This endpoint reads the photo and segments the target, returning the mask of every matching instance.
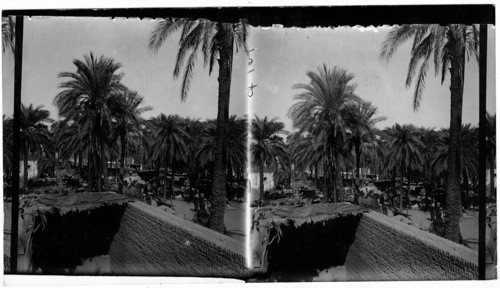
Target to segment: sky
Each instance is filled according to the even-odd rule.
[[[299,91],[291,89],[294,84],[310,82],[305,73],[325,63],[329,67],[337,66],[347,70],[355,75],[356,93],[364,99],[370,101],[377,107],[379,116],[384,116],[388,119],[377,126],[383,128],[398,123],[438,128],[449,127],[449,76],[441,86],[440,77],[435,77],[432,66],[428,75],[420,109],[415,112],[412,107],[413,87],[406,87],[405,82],[410,53],[410,42],[402,46],[387,65],[379,60],[380,47],[391,27],[380,27],[376,29],[336,28],[269,28],[251,27],[248,44],[250,50],[255,49],[247,55],[240,50],[234,57],[231,92],[230,113],[241,116],[246,114],[271,117],[276,117],[285,124],[287,131],[292,129],[291,119],[287,117],[288,108],[294,103],[293,98]],[[204,119],[217,117],[217,66],[210,77],[200,57],[194,73],[189,95],[185,103],[180,100],[181,79],[173,79],[173,71],[180,33],[175,33],[166,41],[157,54],[152,53],[147,49],[148,38],[155,25],[154,20],[56,17],[46,18],[35,17],[25,21],[23,64],[22,103],[27,104],[42,105],[51,112],[51,118],[57,119],[57,109],[51,104],[54,98],[61,90],[57,86],[65,80],[56,76],[62,71],[77,71],[72,62],[91,52],[109,57],[122,64],[121,72],[125,74],[123,81],[129,88],[138,91],[145,99],[145,104],[154,109],[142,115],[147,118],[163,113]],[[478,124],[478,65],[473,61],[469,61],[466,67],[463,118],[464,123]],[[14,63],[12,53],[7,52],[3,54],[2,74],[3,114],[12,115],[13,107],[13,81]],[[495,35],[492,27],[489,34],[488,63],[488,78],[487,104],[489,113],[495,112]],[[248,97],[250,85],[255,85],[252,97]]]
[[[292,97],[302,91],[291,89],[294,84],[301,83],[308,84],[307,70],[317,71],[317,67],[325,64],[330,68],[337,66],[355,75],[353,82],[357,84],[356,94],[365,100],[370,101],[378,108],[378,115],[387,117],[387,120],[377,124],[378,128],[391,127],[394,123],[413,124],[437,129],[449,126],[450,97],[449,78],[441,85],[440,76],[435,77],[433,65],[429,70],[420,108],[416,113],[413,109],[412,104],[414,87],[407,88],[405,84],[411,49],[411,42],[401,46],[388,64],[382,63],[379,58],[381,46],[391,28],[386,26],[375,29],[361,29],[346,27],[336,28],[309,28],[305,29],[289,28],[252,28],[249,49],[257,49],[250,53],[255,71],[252,75],[251,82],[256,86],[250,101],[253,112],[259,116],[276,117],[285,124],[287,130],[292,130],[292,121],[287,116],[288,109],[294,102]],[[463,109],[463,122],[477,124],[479,120],[479,107],[478,92],[479,86],[478,66],[475,61],[469,61],[466,68]],[[491,28],[488,34],[488,51],[487,110],[492,114],[495,110],[495,30]]]
[[[173,74],[180,32],[175,33],[164,44],[155,55],[148,50],[149,35],[157,23],[153,20],[94,18],[81,18],[57,17],[43,18],[37,17],[30,20],[25,19],[23,61],[22,104],[43,105],[51,114],[51,118],[58,119],[57,110],[52,104],[54,97],[62,90],[57,87],[66,79],[57,77],[60,72],[76,72],[76,66],[71,62],[75,59],[81,59],[92,51],[95,55],[109,57],[122,64],[121,72],[125,74],[122,82],[130,88],[137,91],[145,100],[145,105],[153,107],[153,110],[142,114],[146,118],[162,114],[177,114],[201,119],[216,118],[217,113],[218,69],[216,65],[210,77],[208,67],[204,68],[202,59],[200,56],[193,74],[190,91],[185,102],[181,102],[180,93],[182,78],[174,79]],[[246,55],[242,52],[234,54],[230,109],[231,114],[243,115],[247,113],[245,92],[246,80]],[[14,68],[13,53],[3,53],[2,75],[3,85],[2,89],[3,97],[2,102],[3,114],[13,115],[13,82]]]

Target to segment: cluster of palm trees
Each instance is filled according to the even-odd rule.
[[[405,125],[396,125],[385,131],[376,131],[375,124],[385,119],[376,115],[376,107],[357,96],[354,75],[339,67],[329,68],[325,65],[307,73],[311,83],[297,84],[293,87],[301,92],[295,96],[296,103],[288,110],[295,130],[287,136],[282,125],[277,119],[255,118],[252,122],[252,161],[262,171],[266,165],[272,166],[286,177],[295,171],[322,170],[325,200],[344,200],[341,171],[348,171],[354,165],[358,180],[361,162],[372,158],[374,165],[396,173],[409,175],[420,169],[426,179],[445,177],[447,185],[447,213],[451,217],[445,233],[449,240],[459,242],[460,195],[462,183],[468,183],[477,176],[477,163],[471,157],[476,151],[472,144],[476,129],[461,125],[465,67],[468,59],[478,59],[478,25],[405,25],[392,29],[382,46],[381,58],[388,61],[403,43],[413,39],[406,85],[411,86],[415,81],[414,108],[418,109],[422,100],[427,72],[433,63],[435,75],[440,74],[442,83],[450,74],[450,129],[438,132]],[[182,75],[181,100],[187,98],[198,53],[203,55],[203,65],[209,67],[209,73],[218,65],[218,110],[216,120],[201,124],[175,116],[162,115],[149,121],[141,120],[141,113],[151,108],[141,106],[144,100],[136,92],[126,87],[121,81],[120,65],[109,58],[97,58],[91,53],[82,60],[75,60],[76,72],[63,72],[58,76],[66,80],[59,85],[62,90],[55,98],[54,104],[63,120],[53,123],[51,129],[41,127],[50,121],[43,107],[23,107],[22,141],[25,162],[29,153],[37,153],[41,157],[52,158],[56,166],[60,159],[76,158],[74,162],[87,162],[89,189],[97,191],[107,188],[107,162],[119,152],[122,166],[128,149],[140,144],[147,157],[155,158],[155,165],[173,168],[176,163],[185,161],[192,172],[211,161],[212,169],[211,228],[222,232],[225,206],[225,185],[229,171],[237,171],[245,161],[242,139],[247,139],[244,130],[246,120],[229,116],[229,108],[233,53],[242,47],[246,52],[247,24],[244,20],[237,23],[217,23],[202,19],[166,19],[159,22],[151,34],[149,46],[155,53],[174,31],[180,31],[179,47],[173,74],[175,78]],[[3,51],[9,48],[14,51],[13,41],[15,33],[12,18],[2,18]],[[495,131],[487,137],[490,149],[489,162],[493,169],[494,161]],[[200,130],[207,131],[203,148],[199,146],[200,140],[187,137],[199,134]],[[4,136],[11,131],[9,120],[4,117]],[[9,156],[9,141],[4,141],[4,159]],[[198,158],[199,164],[195,160],[200,153],[213,156]],[[242,137],[228,137],[234,130]],[[230,127],[231,121],[239,123],[239,128]],[[490,121],[490,131],[494,131],[494,121]],[[354,155],[354,164],[349,160]]]
[[[36,107],[22,105],[21,123],[22,153],[25,163],[30,155],[44,162],[52,161],[53,171],[57,171],[57,165],[71,160],[80,167],[88,166],[88,191],[100,191],[109,189],[106,176],[111,160],[119,158],[121,168],[125,168],[125,159],[134,151],[135,156],[154,167],[162,166],[173,171],[174,163],[186,163],[193,176],[214,165],[216,124],[214,120],[201,121],[197,119],[183,118],[177,115],[160,115],[147,120],[141,117],[142,113],[152,109],[143,105],[144,99],[121,83],[122,74],[117,72],[121,66],[110,58],[96,57],[91,53],[82,60],[73,60],[77,72],[63,72],[58,76],[65,79],[59,86],[63,89],[55,98],[54,103],[62,120],[56,121],[49,118],[49,111],[40,106]],[[228,125],[224,135],[227,139],[225,156],[230,177],[242,175],[246,162],[246,119],[234,116],[228,118]],[[12,134],[12,119],[4,116],[4,164],[7,172],[11,168]]]
[[[276,118],[271,119],[255,117],[252,121],[251,134],[252,138],[251,155],[253,165],[259,168],[261,182],[260,187],[261,200],[264,192],[262,180],[265,166],[274,171],[276,175],[287,175],[276,182],[289,183],[292,177],[298,178],[304,173],[314,177],[316,184],[326,192],[325,201],[339,201],[346,200],[343,194],[345,182],[341,172],[355,172],[355,186],[359,185],[361,167],[367,167],[383,178],[392,179],[394,188],[404,191],[403,182],[404,177],[408,185],[406,192],[410,191],[410,182],[424,182],[433,186],[445,184],[448,180],[448,156],[451,142],[449,129],[438,130],[406,124],[402,125],[397,123],[384,129],[379,129],[374,125],[386,119],[377,115],[377,108],[355,94],[354,76],[343,69],[336,67],[329,69],[324,65],[315,71],[307,72],[310,84],[298,84],[293,87],[302,91],[294,97],[296,101],[289,110],[289,115],[292,119],[294,132],[284,131],[284,124]],[[461,191],[468,191],[478,186],[478,159],[479,155],[478,146],[479,128],[468,124],[461,126],[459,157],[461,164]],[[494,183],[496,116],[487,114],[487,130],[488,160],[490,172],[490,183]],[[494,185],[490,184],[491,195],[495,195]],[[400,210],[403,206],[403,194],[400,199]],[[396,187],[396,178],[400,178],[399,187]],[[318,175],[322,175],[323,184],[319,179]]]
[[[354,149],[357,174],[359,171],[359,162],[364,149],[379,150],[379,154],[387,159],[384,168],[391,169],[394,176],[398,170],[401,178],[405,171],[408,176],[415,170],[422,170],[426,179],[445,178],[448,222],[445,231],[445,237],[455,242],[459,241],[459,221],[461,214],[461,198],[462,184],[469,185],[470,179],[477,179],[477,148],[473,144],[478,130],[462,123],[462,113],[465,67],[469,59],[479,60],[479,32],[478,25],[453,24],[444,26],[438,25],[415,25],[398,26],[391,30],[382,45],[380,58],[387,63],[402,44],[413,39],[406,84],[407,88],[415,84],[413,103],[414,110],[418,109],[422,100],[428,71],[432,64],[436,76],[440,75],[442,84],[450,74],[450,126],[448,130],[438,132],[424,128],[418,129],[410,125],[396,125],[380,134],[374,133],[373,125],[384,118],[375,117],[376,109],[355,94],[354,75],[338,67],[329,68],[324,65],[316,72],[312,71],[306,72],[311,83],[297,84],[293,87],[302,91],[294,97],[295,102],[289,110],[289,115],[293,122],[294,132],[288,136],[290,145],[289,152],[297,169],[314,169],[317,175],[318,168],[322,168],[324,176],[325,200],[344,200],[340,187],[342,183],[341,174],[351,164],[347,160]],[[490,120],[488,138],[491,181],[494,177],[495,137],[494,116],[488,116]],[[381,145],[375,144],[382,141]],[[333,196],[328,191],[333,191]]]
[[[193,70],[200,50],[203,55],[204,66],[209,66],[209,74],[217,65],[219,70],[218,77],[219,86],[218,97],[218,110],[215,125],[215,139],[213,143],[213,169],[210,228],[220,232],[224,232],[225,188],[227,173],[226,164],[238,165],[227,160],[229,145],[225,138],[230,129],[229,124],[229,108],[233,53],[241,48],[247,52],[246,41],[248,33],[248,26],[245,20],[234,23],[213,22],[205,19],[164,19],[157,24],[150,37],[149,48],[156,53],[168,37],[177,30],[181,31],[178,54],[174,70],[174,77],[178,77],[184,67],[180,99],[185,100],[188,95]],[[134,122],[133,109],[128,108],[117,100],[126,98],[125,94],[134,95],[136,92],[130,91],[120,82],[122,75],[116,72],[120,67],[111,59],[96,59],[91,55],[83,61],[74,61],[78,68],[77,73],[63,73],[59,76],[72,79],[60,85],[65,90],[57,96],[54,104],[58,106],[60,115],[65,119],[64,124],[75,128],[79,127],[84,129],[88,135],[79,144],[79,148],[90,147],[87,152],[90,187],[100,189],[107,186],[106,170],[104,166],[106,162],[106,151],[112,147],[112,142],[106,142],[112,127],[122,121],[122,128],[128,128],[118,115],[128,114],[126,122]],[[2,22],[2,36],[3,52],[8,46],[14,50],[14,22],[12,17],[3,17]],[[84,69],[95,66],[100,68],[95,82],[88,82],[90,75]],[[118,138],[121,138],[122,145],[126,146],[127,140],[117,128]],[[88,90],[90,86],[99,87],[99,90]],[[80,115],[87,113],[92,117],[86,118]]]
[[[108,170],[113,163],[120,163],[119,192],[122,192],[126,158],[132,154],[140,162],[156,169],[159,175],[160,166],[164,169],[164,197],[166,197],[167,183],[170,182],[170,191],[173,191],[173,178],[175,167],[189,173],[192,182],[207,172],[213,173],[216,130],[216,121],[185,118],[175,115],[160,115],[147,120],[142,118],[141,114],[152,109],[143,105],[144,99],[121,83],[122,74],[117,72],[121,66],[110,58],[96,57],[91,53],[82,60],[74,60],[77,72],[63,72],[58,76],[65,79],[60,85],[62,91],[53,99],[61,120],[55,121],[49,118],[49,112],[42,107],[22,106],[21,118],[22,152],[25,164],[24,179],[27,184],[27,165],[28,157],[35,157],[41,165],[40,172],[57,172],[61,165],[65,166],[70,161],[82,171],[82,167],[87,167],[88,191],[109,191]],[[230,181],[243,175],[246,164],[247,119],[232,115],[228,120],[228,125],[224,135],[226,142],[226,170]],[[11,167],[12,135],[12,119],[4,116],[4,169],[8,172]],[[171,180],[167,181],[167,170],[171,171]]]
[[[354,75],[344,69],[337,67],[329,68],[324,64],[315,71],[307,71],[310,83],[294,85],[294,88],[301,91],[294,98],[295,102],[291,107],[288,114],[292,120],[295,131],[289,137],[292,155],[297,170],[314,169],[317,176],[319,168],[323,171],[323,188],[326,193],[323,200],[330,201],[346,200],[343,194],[341,172],[349,170],[348,155],[354,152],[355,158],[356,175],[359,180],[359,172],[362,150],[375,141],[374,125],[386,118],[376,116],[377,110],[372,104],[361,99],[355,92],[356,85],[353,81]]]

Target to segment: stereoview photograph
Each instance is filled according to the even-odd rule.
[[[435,24],[365,27],[262,27],[243,20],[233,23],[191,18],[136,19],[98,17],[12,16],[4,12],[2,19],[4,274],[46,275],[175,276],[231,278],[251,282],[497,279],[495,53],[494,25]]]
[[[254,90],[249,102],[252,109],[250,163],[252,222],[250,235],[252,265],[261,281],[332,281],[429,280],[478,279],[479,219],[480,205],[486,210],[486,253],[485,265],[486,279],[497,279],[495,137],[496,132],[495,91],[495,36],[493,26],[484,27],[480,37],[480,25],[403,25],[399,26],[320,28],[253,28],[248,46],[256,50],[251,52]],[[478,197],[480,187],[479,70],[479,51],[487,51],[485,147],[486,202],[481,205]]]

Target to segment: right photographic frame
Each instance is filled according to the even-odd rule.
[[[496,279],[496,166],[495,25],[465,24],[402,24],[398,25],[316,27],[252,26],[248,42],[249,60],[248,94],[250,112],[249,183],[251,223],[249,238],[251,267],[256,271],[255,281],[382,281]]]

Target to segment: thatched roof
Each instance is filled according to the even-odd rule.
[[[130,199],[125,196],[112,192],[90,192],[86,193],[54,194],[36,196],[30,203],[33,209],[34,221],[32,237],[32,259],[33,269],[41,268],[44,274],[59,273],[64,269],[74,267],[81,264],[82,260],[96,256],[107,254],[113,238],[120,226],[121,218]]]
[[[349,248],[354,239],[355,231],[362,213],[369,211],[357,205],[346,203],[329,203],[307,204],[300,206],[283,206],[262,207],[254,211],[253,225],[250,237],[253,254],[253,267],[261,273],[271,273],[267,276],[283,281],[295,279],[293,275],[303,274],[309,276],[317,274],[317,270],[321,270],[334,266],[343,265]]]
[[[41,195],[33,200],[33,204],[41,211],[47,211],[56,208],[63,214],[69,212],[68,211],[94,209],[105,205],[124,204],[134,200],[123,195],[112,192],[86,192],[82,193],[73,193],[49,194]]]
[[[293,206],[263,207],[256,210],[253,214],[258,218],[253,218],[256,220],[264,220],[259,222],[260,225],[267,223],[268,224],[272,222],[279,224],[294,223],[296,227],[308,222],[319,222],[335,218],[340,216],[353,215],[357,215],[370,210],[347,202],[343,202],[341,203],[329,203],[307,204],[301,207]]]

